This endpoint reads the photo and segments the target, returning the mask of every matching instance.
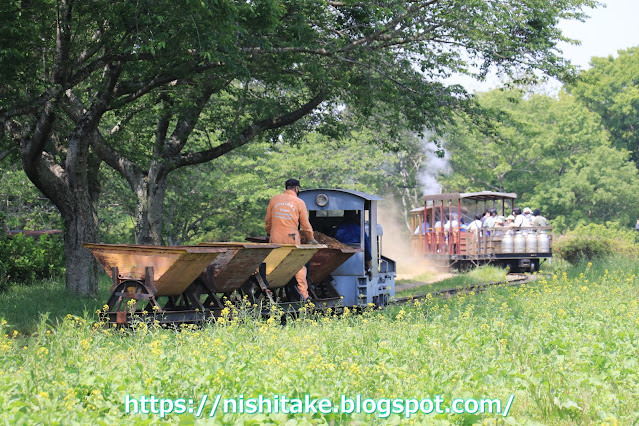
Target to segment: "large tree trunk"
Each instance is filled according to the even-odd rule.
[[[26,173],[38,188],[56,205],[64,220],[64,237],[66,264],[66,289],[74,294],[82,296],[96,296],[98,292],[98,264],[89,250],[82,247],[82,243],[92,243],[99,242],[99,236],[96,205],[100,187],[92,179],[76,182],[72,189],[65,183],[65,172],[48,163],[41,157],[32,162],[23,155],[23,162]]]
[[[136,227],[136,243],[146,245],[160,245],[164,244],[163,233],[163,223],[164,203],[166,192],[168,175],[163,172],[160,167],[155,167],[155,164],[151,166],[149,174],[137,183],[135,190],[138,200],[136,207],[136,215],[135,219]]]
[[[82,247],[82,243],[94,243],[99,241],[97,213],[97,203],[100,187],[97,176],[100,162],[98,157],[89,153],[90,137],[92,130],[90,120],[84,120],[70,133],[64,166],[56,161],[56,157],[44,149],[53,132],[52,128],[55,121],[54,101],[46,103],[31,137],[24,139],[21,145],[21,155],[25,173],[41,192],[54,203],[64,219],[65,226],[66,286],[67,290],[82,296],[94,296],[98,294],[97,263],[90,251]]]
[[[97,210],[98,206],[98,199],[101,188],[98,178],[100,160],[94,155],[89,155],[87,162],[87,175],[80,186],[75,189],[76,194],[74,198],[79,201],[74,204],[74,214],[69,217],[65,217],[65,232],[66,282],[66,289],[74,294],[87,297],[93,297],[98,295],[98,273],[100,266],[89,250],[80,246],[84,243],[93,242],[99,242],[99,231]]]
[[[64,240],[65,244],[66,268],[66,289],[74,294],[87,297],[92,296],[97,296],[98,292],[98,274],[99,266],[91,253],[88,249],[82,247],[83,242],[98,242],[98,227],[93,213],[90,208],[79,206],[74,217],[65,218]]]

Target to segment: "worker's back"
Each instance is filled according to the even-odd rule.
[[[301,240],[300,233],[298,229],[301,223],[302,230],[306,232],[313,238],[313,231],[308,219],[308,215],[305,203],[297,197],[296,191],[287,190],[282,193],[275,196],[270,200],[265,221],[266,231],[270,236],[270,242],[281,244],[300,244]]]

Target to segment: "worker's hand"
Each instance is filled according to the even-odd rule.
[[[308,243],[308,244],[313,245],[317,245],[319,244],[317,240],[313,238],[314,239],[311,239]]]

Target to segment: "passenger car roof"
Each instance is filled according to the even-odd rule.
[[[481,191],[483,192],[463,193],[450,193],[426,195],[423,198],[424,201],[431,201],[452,200],[465,199],[479,201],[506,199],[516,199],[517,195],[516,193],[507,193],[487,191]]]

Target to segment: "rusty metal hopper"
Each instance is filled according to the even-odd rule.
[[[102,244],[83,244],[83,247],[88,248],[110,276],[112,275],[112,268],[117,266],[120,279],[130,279],[139,280],[144,279],[145,267],[153,267],[153,278],[155,287],[157,291],[156,297],[165,296],[176,296],[181,294],[219,254],[227,250],[223,247],[189,246],[158,246],[136,245]]]
[[[363,251],[362,249],[353,247],[335,248],[328,247],[319,250],[310,260],[309,271],[309,277],[313,283],[320,283],[325,279],[336,269],[357,252]]]
[[[285,286],[294,276],[319,250],[328,247],[325,245],[306,245],[282,244],[279,248],[273,249],[271,253],[265,258],[268,286],[270,289],[279,288]]]
[[[257,270],[271,252],[281,246],[277,244],[271,244],[220,242],[206,243],[199,243],[199,247],[211,247],[224,248],[226,251],[215,258],[206,269],[202,276],[214,292],[229,293],[239,289]]]

